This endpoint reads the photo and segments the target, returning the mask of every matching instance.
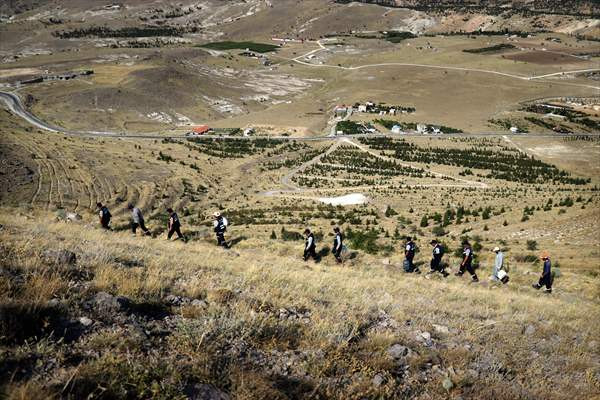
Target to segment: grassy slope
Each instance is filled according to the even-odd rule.
[[[471,398],[573,398],[590,398],[599,392],[600,363],[596,334],[599,314],[597,281],[569,271],[556,281],[556,293],[548,297],[530,288],[540,266],[517,265],[508,288],[485,284],[469,285],[466,279],[452,277],[445,281],[403,275],[396,266],[383,266],[379,260],[362,254],[351,266],[339,267],[327,260],[321,265],[305,264],[297,259],[302,247],[248,239],[233,251],[225,252],[206,242],[169,243],[161,239],[134,238],[124,233],[107,233],[89,225],[54,222],[51,216],[3,209],[0,215],[2,252],[0,283],[3,337],[14,328],[40,325],[47,302],[56,297],[64,307],[60,315],[68,320],[89,316],[94,322],[76,341],[66,344],[60,340],[61,330],[46,317],[47,331],[26,342],[5,340],[0,349],[2,380],[9,396],[27,398],[60,393],[73,398],[106,390],[103,395],[171,398],[192,382],[210,382],[237,398],[342,398],[387,397],[446,398],[441,382],[447,376],[456,384],[449,395]],[[105,315],[86,305],[98,290],[125,296],[139,306],[132,311]],[[45,249],[70,249],[79,255],[77,268],[49,266],[41,255]],[[167,294],[206,299],[208,308],[170,307],[164,302]],[[411,348],[410,355],[394,363],[385,352],[395,342]],[[279,309],[309,310],[301,320],[281,319]],[[23,319],[6,322],[14,304],[20,306]],[[432,333],[431,347],[417,338],[421,330]],[[385,383],[377,387],[371,382],[376,373],[382,375]],[[148,311],[157,309],[171,315],[163,319]],[[450,333],[438,332],[432,324],[447,326]],[[139,266],[125,267],[135,260]]]

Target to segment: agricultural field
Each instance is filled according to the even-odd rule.
[[[124,1],[113,4],[19,0],[0,4],[0,398],[5,399],[574,399],[595,399],[600,397],[600,349],[596,332],[600,314],[600,31],[595,3],[584,0],[569,10],[551,1],[497,8],[493,2],[467,8],[461,1],[412,3],[308,0],[169,2]],[[541,254],[551,255],[553,292],[533,289],[542,272]],[[441,242],[447,277],[430,271],[431,239]],[[478,281],[456,275],[468,240]],[[404,272],[406,237],[415,239],[418,274]],[[504,252],[508,284],[491,280],[497,246]],[[227,218],[226,248],[218,247],[212,222],[217,211]],[[178,214],[184,238],[167,240],[170,207]],[[148,234],[132,233],[130,203],[143,213]],[[303,260],[306,228],[315,235],[317,260]],[[333,255],[334,228],[339,226],[345,243],[339,264]],[[105,204],[112,215],[109,231],[100,227],[97,202]]]

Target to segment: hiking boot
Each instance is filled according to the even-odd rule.
[[[416,274],[421,274],[421,272],[417,267],[413,272]]]
[[[456,272],[454,275],[459,277],[463,275],[463,273],[461,272]]]
[[[545,292],[547,294],[551,294],[552,293],[552,289],[546,289]]]
[[[444,271],[441,272],[444,278],[448,277],[450,274],[448,272]]]
[[[542,287],[538,284],[532,284],[532,286],[534,289],[538,290]]]
[[[473,276],[472,278],[472,282],[474,283],[479,282],[479,280],[477,276]]]

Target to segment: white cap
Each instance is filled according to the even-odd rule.
[[[215,217],[219,217],[221,216],[220,212],[216,211],[217,212],[214,212],[213,216]]]
[[[492,250],[495,252],[499,252],[500,250],[500,248],[498,247],[496,247]]]

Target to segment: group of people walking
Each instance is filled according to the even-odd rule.
[[[466,272],[470,274],[472,282],[478,282],[479,278],[476,273],[473,262],[475,256],[472,247],[467,240],[463,241],[462,258],[458,270],[454,275],[460,277]],[[430,261],[430,270],[428,274],[440,273],[444,278],[450,275],[446,270],[447,266],[442,260],[445,250],[444,245],[435,239],[430,242],[432,249],[432,257]],[[417,247],[412,237],[407,237],[404,246],[404,260],[403,267],[406,273],[421,273],[414,261],[417,251]],[[220,212],[214,212],[213,217],[213,230],[216,236],[217,245],[229,249],[229,244],[225,239],[225,235],[229,222]],[[545,286],[546,293],[551,293],[553,282],[550,257],[547,253],[543,253],[541,257],[543,261],[543,271],[538,283],[531,285],[536,289],[540,289]],[[506,284],[509,280],[504,261],[504,254],[498,246],[493,249],[496,254],[491,280]],[[312,259],[317,262],[321,260],[316,250],[316,239],[314,233],[308,228],[304,230],[305,242],[303,256],[304,262]],[[167,227],[167,239],[170,240],[176,233],[179,240],[187,241],[181,230],[181,223],[177,214],[172,208],[167,208],[166,212],[169,217]],[[145,224],[142,212],[139,208],[130,203],[127,208],[131,213],[131,228],[133,235],[139,227],[146,236],[151,234]],[[333,227],[333,234],[334,238],[331,252],[337,263],[343,263],[342,255],[345,248],[343,244],[343,236],[339,227]],[[99,221],[102,228],[110,230],[110,223],[112,216],[107,206],[99,202],[97,206],[99,211]]]
[[[129,203],[127,208],[131,213],[131,230],[133,235],[136,235],[138,228],[141,229],[144,235],[151,236],[150,230],[146,227],[144,217],[141,209]],[[167,239],[169,240],[176,234],[179,240],[188,241],[181,231],[181,222],[176,212],[171,208],[167,208],[166,213],[168,214],[167,231]],[[230,247],[225,239],[225,233],[227,229],[228,223],[227,219],[218,212],[213,213],[213,229],[216,235],[218,245],[227,248]],[[97,206],[99,213],[99,221],[102,228],[108,230],[112,230],[110,224],[112,216],[107,206],[98,201]]]

